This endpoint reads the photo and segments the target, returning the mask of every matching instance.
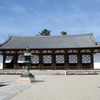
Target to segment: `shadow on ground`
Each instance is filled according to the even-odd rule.
[[[10,84],[5,84],[4,82],[0,82],[0,87],[6,86]]]

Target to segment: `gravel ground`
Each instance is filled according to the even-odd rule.
[[[19,75],[0,75],[0,82],[16,82],[16,80],[21,76]]]
[[[32,83],[34,84],[29,88],[25,90],[19,94],[15,96],[8,100],[100,100],[100,75],[65,75],[67,76],[63,75],[52,75],[45,78],[44,83],[36,84]],[[19,77],[18,75],[0,75],[0,81],[3,82],[12,81],[16,81]]]

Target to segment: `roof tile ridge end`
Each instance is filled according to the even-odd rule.
[[[95,38],[92,32],[91,34],[91,38],[90,38],[93,43],[93,44],[98,45],[98,43]]]
[[[12,37],[10,34],[4,43],[1,43],[0,47],[7,43]]]

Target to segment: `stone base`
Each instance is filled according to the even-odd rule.
[[[38,81],[34,78],[20,78],[16,81],[20,83],[30,83]]]

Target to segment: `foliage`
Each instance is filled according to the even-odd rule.
[[[67,32],[63,31],[60,33],[63,35],[67,35]]]
[[[40,32],[38,33],[42,36],[50,36],[50,32],[52,31],[45,29]],[[37,36],[38,36],[38,35],[37,34]]]

